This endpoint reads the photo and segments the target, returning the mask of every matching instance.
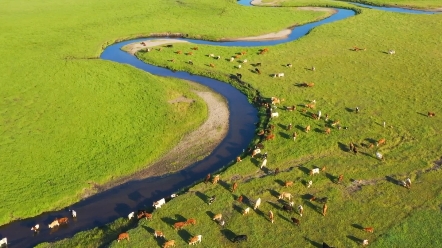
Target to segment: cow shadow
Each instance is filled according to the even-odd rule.
[[[131,207],[129,205],[121,203],[117,203],[114,209],[114,211],[120,216],[126,216],[133,211]]]
[[[204,203],[207,203],[208,197],[206,195],[199,191],[197,191],[196,190],[195,195],[201,199]]]
[[[311,202],[309,201],[305,201],[305,205],[312,209],[313,210],[315,210],[313,211],[322,215],[322,208],[315,205]]]
[[[236,236],[236,234],[232,232],[233,231],[226,229],[224,229],[220,231],[223,236],[230,241],[233,242],[233,240]]]
[[[261,63],[252,63],[251,65],[254,67],[262,66],[261,65]]]
[[[258,167],[260,167],[260,162],[261,161],[257,160],[257,158],[259,154],[257,155],[255,155],[255,157],[250,159],[250,160],[252,163],[253,164]]]
[[[364,227],[358,224],[352,224],[351,226],[357,229],[358,229],[362,230],[363,228]]]
[[[281,186],[284,187],[285,186],[285,182],[279,179],[277,179],[273,181],[275,182]]]
[[[163,242],[164,244],[165,238],[155,238],[155,239],[157,243],[158,247],[162,247]],[[142,226],[147,232],[153,235],[154,235],[155,231],[155,230],[147,226]]]
[[[162,221],[170,226],[174,226],[172,225],[175,224],[177,221],[176,220],[169,217],[162,217],[161,219]]]
[[[277,203],[269,201],[266,202],[271,205],[273,208],[277,209],[281,209],[281,208]]]
[[[324,245],[320,243],[312,240],[304,236],[303,238],[313,246],[318,248],[322,248],[323,246]]]
[[[258,208],[254,210],[257,215],[262,217],[265,218],[265,213]]]
[[[272,189],[268,189],[266,190],[270,192],[269,193],[274,197],[277,197],[278,198],[280,194],[278,194],[280,193]]]
[[[192,238],[192,235],[186,230],[181,229],[181,230],[178,231],[178,235],[187,243],[189,242],[190,238]]]
[[[346,107],[345,109],[346,111],[351,113],[355,111],[354,109]]]
[[[332,175],[329,173],[325,173],[326,177],[333,183],[336,183],[337,177],[333,175]]]
[[[261,169],[267,176],[271,171],[270,170],[270,168],[269,170],[266,166]],[[262,175],[261,177],[263,177]]]
[[[365,138],[364,140],[370,143],[376,144],[377,142],[377,140],[370,138]]]
[[[206,211],[207,216],[209,216],[212,221],[213,219],[216,214],[211,211]]]
[[[416,113],[426,117],[428,117],[428,115],[423,113],[417,112]]]
[[[242,214],[243,213],[243,209],[238,205],[234,204],[231,205],[233,205],[233,209],[239,213]]]
[[[385,177],[386,181],[387,181],[396,185],[400,185],[401,181],[394,178],[390,176],[387,176]]]
[[[340,142],[338,142],[338,146],[342,151],[346,152],[350,152],[350,150],[348,146],[347,145]]]
[[[291,139],[291,136],[286,133],[280,131],[279,134],[282,138],[287,139]]]
[[[315,128],[313,131],[317,133],[324,133],[324,130],[323,130],[319,128]]]
[[[304,200],[310,201],[309,200],[315,195],[310,194],[305,194],[300,197]]]
[[[305,131],[305,127],[304,127],[300,125],[297,125],[294,127],[300,131],[304,132]]]
[[[232,191],[229,189],[231,189],[230,185],[226,182],[222,180],[219,180],[218,183],[220,185],[225,189],[228,191]]]
[[[175,219],[176,217],[177,222],[184,222],[188,219],[183,216],[179,214],[175,214]]]
[[[290,223],[292,223],[292,221],[288,218],[280,213],[278,213],[277,216],[281,219]]]
[[[298,169],[302,171],[304,173],[308,175],[310,174],[310,169],[306,167],[302,166],[299,166]]]
[[[276,125],[282,129],[286,130],[287,128],[286,129],[287,126],[283,124],[279,123]]]
[[[133,191],[135,192],[130,193],[128,196],[129,199],[136,202],[144,198],[146,198],[137,191]]]
[[[355,242],[360,245],[361,243],[362,245],[363,240],[359,238],[355,237],[351,235],[347,235],[346,237],[351,240]]]

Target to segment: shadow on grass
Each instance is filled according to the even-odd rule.
[[[278,194],[280,193],[272,189],[267,189],[271,195],[277,198],[278,198],[280,194]]]
[[[192,236],[187,230],[180,230],[179,229],[178,234],[187,244]]]
[[[207,216],[209,216],[212,221],[213,219],[216,214],[211,211],[206,211]]]
[[[376,144],[377,142],[378,141],[372,138],[367,138],[365,139],[364,140],[370,143]]]
[[[310,194],[305,194],[300,197],[304,200],[310,201],[309,200],[315,195]]]
[[[287,139],[291,139],[291,136],[288,134],[280,131],[279,134],[282,138]]]
[[[426,117],[428,117],[428,115],[424,113],[416,112],[416,113]]]
[[[250,159],[253,164],[258,167],[260,167],[260,162],[257,158],[252,158]],[[255,157],[259,156],[257,155],[255,155]]]
[[[304,173],[308,175],[310,174],[310,169],[306,167],[302,166],[299,166],[298,169],[302,171]]]
[[[353,241],[359,245],[361,245],[363,241],[362,239],[355,237],[351,235],[347,235],[346,237],[351,240]]]
[[[387,176],[385,177],[387,181],[396,185],[400,185],[401,183],[401,181],[394,178],[390,176]]]
[[[188,219],[183,216],[179,214],[175,214],[175,219],[176,217],[177,222],[184,222]]]
[[[336,183],[337,179],[337,177],[332,175],[329,173],[325,173],[327,178],[333,183]]]
[[[292,223],[292,221],[288,218],[280,213],[278,213],[277,216],[282,220],[286,221],[290,223]]]
[[[315,128],[314,131],[314,132],[319,133],[324,133],[324,130],[323,130],[319,128]]]
[[[308,242],[313,246],[318,248],[322,248],[323,246],[324,245],[320,243],[312,240],[307,237],[304,236],[304,239]]]
[[[322,208],[315,205],[311,202],[309,201],[305,201],[305,205],[312,209],[313,210],[317,213],[321,215],[322,215]]]
[[[300,125],[297,125],[294,127],[300,131],[304,132],[305,131],[305,127],[304,127]]]
[[[363,228],[364,227],[358,224],[352,224],[351,226],[357,229],[358,229],[362,230]]]
[[[220,231],[223,236],[230,241],[233,242],[233,239],[236,237],[235,232],[234,234],[231,230],[225,229],[224,229]]]
[[[161,218],[161,220],[173,228],[173,225],[177,222],[176,220],[169,217],[165,217]]]
[[[229,184],[226,182],[222,180],[220,180],[218,181],[219,185],[221,185],[225,190],[230,191],[231,188]]]
[[[338,142],[338,146],[342,151],[346,152],[350,152],[350,151],[349,147],[345,144],[340,142]]]
[[[233,209],[239,213],[242,214],[243,212],[243,210],[239,205],[233,204]]]
[[[346,107],[345,109],[346,111],[351,113],[355,111],[354,109]]]
[[[276,209],[280,209],[281,208],[277,203],[269,201],[266,202],[269,203],[272,207]]]
[[[285,186],[285,182],[279,179],[275,179],[277,180],[273,180],[281,186]]]
[[[206,195],[199,191],[196,191],[195,194],[197,196],[205,203],[207,203],[208,199],[208,197]]]

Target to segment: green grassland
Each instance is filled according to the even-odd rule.
[[[6,0],[0,2],[0,55],[2,59],[0,101],[0,167],[2,171],[2,189],[0,193],[0,225],[21,218],[34,216],[42,212],[67,206],[79,200],[91,182],[101,184],[139,170],[158,158],[179,141],[183,134],[197,127],[206,117],[205,107],[200,103],[193,105],[183,104],[171,105],[166,102],[182,94],[197,99],[188,86],[177,80],[159,78],[125,65],[97,59],[103,47],[116,41],[161,32],[180,32],[207,39],[259,34],[276,31],[294,24],[308,22],[327,15],[323,13],[282,9],[247,8],[240,6],[233,0],[205,1],[201,0],[177,1],[169,2],[154,0],[145,5],[135,0],[119,1],[115,0],[105,1],[40,1]],[[254,25],[257,19],[263,22],[259,25]]]
[[[154,213],[154,219],[150,222],[142,220],[137,224],[122,218],[116,222],[53,244],[43,244],[38,247],[99,247],[114,239],[111,247],[160,247],[165,241],[153,239],[153,230],[163,230],[168,240],[173,239],[182,247],[192,235],[203,234],[202,247],[321,247],[323,241],[335,247],[360,247],[362,239],[367,239],[376,247],[412,246],[421,242],[429,245],[437,236],[441,202],[441,170],[433,170],[433,162],[441,156],[440,133],[442,124],[437,113],[435,118],[426,117],[427,111],[441,113],[442,100],[437,93],[442,87],[441,32],[442,15],[411,15],[363,9],[360,15],[316,28],[305,37],[290,43],[269,47],[269,53],[259,55],[260,48],[234,48],[198,45],[199,49],[191,56],[174,53],[179,50],[187,53],[194,44],[175,44],[173,48],[160,51],[140,52],[136,55],[147,62],[165,67],[213,77],[236,85],[240,84],[231,75],[242,73],[242,80],[260,91],[265,98],[273,96],[286,99],[276,110],[281,115],[270,122],[276,126],[276,139],[263,143],[269,155],[268,169],[259,170],[261,160],[243,156],[243,162],[234,164],[221,174],[221,184],[198,184]],[[282,191],[293,193],[295,205],[302,204],[305,210],[300,227],[293,226],[289,217],[301,218],[295,213],[289,214],[282,211],[277,196]],[[252,203],[236,203],[238,195],[243,195],[252,202],[260,197],[263,201],[260,210],[243,217],[240,212]],[[329,198],[327,217],[321,215],[321,205],[307,200],[312,195]],[[172,223],[194,217],[199,222],[180,231],[173,230]],[[119,232],[135,226],[129,233],[132,240],[118,243],[115,240]],[[239,61],[231,62],[225,60],[242,51],[248,52],[238,60],[247,59],[247,63],[238,70]],[[229,240],[238,234],[249,234],[249,242],[238,245]],[[211,218],[218,213],[222,213],[227,223],[226,229],[220,228]],[[330,121],[312,119],[310,115],[320,110],[330,115]],[[328,168],[318,176],[310,177],[307,171],[316,166]],[[409,176],[414,183],[410,191],[397,184]],[[303,106],[313,100],[317,100],[316,109],[302,113]],[[387,144],[370,148],[363,146],[385,137]],[[349,141],[359,146],[359,153],[355,155],[347,151]],[[217,201],[210,206],[205,204],[206,196],[217,195]],[[256,62],[262,63],[260,76],[252,71]],[[341,126],[349,128],[339,130],[329,124],[340,119]],[[271,224],[267,218],[269,209],[275,213],[275,223]],[[229,189],[233,182],[239,182],[239,190],[232,194]],[[298,87],[301,82],[315,82],[314,88]],[[375,150],[385,155],[385,162],[375,159]],[[285,111],[283,106],[297,105],[298,110],[293,112]],[[296,182],[292,188],[284,188],[282,183],[289,180]],[[374,234],[365,233],[361,227],[374,226]],[[284,172],[274,177],[270,172],[279,167]],[[335,183],[339,174],[344,174],[344,182],[340,185]],[[309,179],[313,180],[313,188],[307,189],[304,184]],[[285,78],[272,78],[273,73],[285,73]],[[313,126],[310,134],[303,131],[306,125]],[[208,56],[208,54],[221,55],[220,61]],[[297,140],[293,141],[291,136],[294,131],[298,132]],[[356,46],[367,50],[357,52],[351,50]],[[323,134],[326,127],[331,128],[331,135]],[[362,110],[357,115],[353,110],[357,105]],[[294,125],[291,131],[285,129],[290,122]],[[394,49],[397,53],[389,56],[388,49]],[[190,58],[194,62],[193,66],[186,63]],[[291,68],[284,66],[289,63],[293,64]],[[314,65],[317,71],[309,70]],[[262,118],[265,110],[260,109]]]
[[[274,4],[284,6],[339,6],[343,7],[348,6],[353,6],[350,4],[347,5],[343,2],[357,2],[370,5],[379,6],[404,7],[406,8],[419,9],[434,9],[441,8],[442,6],[441,2],[437,0],[343,0],[339,2],[338,1],[324,0],[270,0],[261,0],[265,4]]]

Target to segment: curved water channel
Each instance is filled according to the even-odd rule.
[[[68,209],[44,213],[36,217],[17,221],[0,227],[0,239],[7,236],[9,247],[32,247],[43,242],[52,242],[62,239],[72,237],[75,233],[102,226],[128,214],[129,212],[151,206],[153,201],[160,199],[188,186],[202,178],[208,173],[213,173],[232,161],[247,147],[254,135],[255,127],[254,123],[257,122],[257,110],[250,105],[244,95],[229,84],[212,79],[183,72],[174,72],[167,69],[146,64],[134,56],[122,51],[121,47],[127,44],[148,40],[144,38],[117,43],[106,48],[101,55],[102,59],[130,65],[155,75],[164,76],[169,76],[192,81],[208,86],[227,99],[229,110],[229,129],[225,138],[213,151],[208,157],[178,172],[165,176],[148,178],[143,180],[132,181],[95,195],[69,207],[76,210],[78,217],[76,221],[71,221],[66,227],[61,227],[52,234],[46,225],[56,218],[69,215]],[[313,28],[318,26],[347,18],[356,15],[353,10],[337,9],[336,13],[326,19],[296,27],[287,38],[277,40],[216,42],[186,39],[190,43],[224,46],[246,47],[275,45],[292,41],[304,36]],[[406,9],[375,7],[358,4],[360,6],[398,12],[411,13]],[[33,235],[30,228],[38,223],[42,229],[37,235]],[[242,0],[238,3],[251,6],[246,0]],[[412,13],[435,13],[433,12],[417,11]]]

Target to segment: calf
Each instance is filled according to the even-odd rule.
[[[37,224],[31,228],[32,231],[37,232],[39,231],[39,224]]]
[[[202,239],[202,235],[198,235],[193,237],[189,240],[189,245],[192,245],[197,243],[197,242],[201,243]]]
[[[278,199],[281,199],[288,198],[289,202],[290,201],[292,196],[291,194],[286,192],[282,192],[279,196]]]
[[[248,239],[247,235],[237,235],[237,236],[233,238],[232,242],[236,243],[244,241],[247,241]]]
[[[250,211],[250,207],[248,207],[243,211],[243,215],[249,214]]]
[[[300,225],[300,220],[293,217],[291,217],[292,223],[298,226]]]
[[[129,238],[129,234],[125,232],[120,234],[119,235],[117,239],[117,242],[121,242],[119,241],[126,239],[129,241],[130,240]]]
[[[318,173],[320,172],[319,168],[315,168],[310,171],[310,175],[320,174]]]
[[[166,203],[165,201],[165,198],[162,198],[162,199],[153,203],[153,207],[155,207],[155,209],[162,208],[160,207]]]
[[[293,211],[293,207],[285,205],[283,205],[282,209],[287,212],[292,212]]]
[[[165,238],[165,236],[163,232],[161,231],[159,231],[155,230],[154,237],[156,238],[160,237]]]
[[[258,209],[261,203],[261,198],[258,198],[254,206],[254,211],[255,209],[256,211],[257,207]]]
[[[285,183],[285,187],[288,187],[293,185],[293,181],[286,181]]]
[[[372,227],[366,227],[362,229],[366,232],[373,233],[374,232],[374,228]]]
[[[167,241],[165,244],[164,242],[163,248],[168,248],[174,246],[175,246],[175,241],[174,240],[171,240]]]
[[[222,214],[220,213],[218,214],[216,214],[213,218],[212,220],[221,220],[222,218]]]
[[[173,226],[175,230],[179,230],[186,226],[186,223],[184,222],[178,222],[173,225]]]

